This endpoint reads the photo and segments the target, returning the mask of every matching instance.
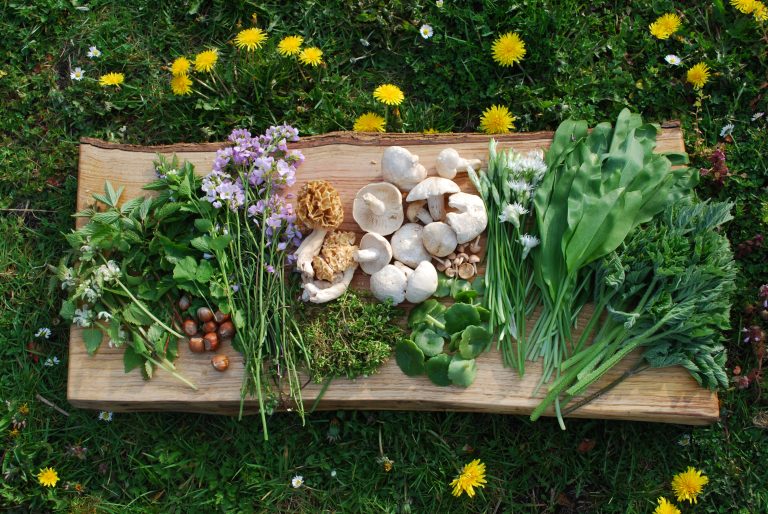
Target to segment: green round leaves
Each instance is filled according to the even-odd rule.
[[[416,376],[421,374],[425,371],[424,354],[414,342],[410,340],[403,340],[396,346],[395,355],[397,364],[404,373],[409,376]]]
[[[449,366],[452,359],[450,355],[443,353],[429,359],[426,364],[426,374],[433,383],[439,386],[447,386],[452,384],[448,374]]]
[[[455,355],[451,360],[448,367],[448,377],[453,384],[464,387],[468,387],[474,382],[477,372],[477,365],[475,359],[464,359],[457,355]]]
[[[431,357],[439,354],[443,351],[444,341],[441,336],[429,328],[418,330],[413,332],[412,339],[426,357]]]
[[[445,330],[450,334],[454,334],[463,330],[470,325],[480,325],[480,315],[476,307],[472,305],[464,303],[456,303],[446,310],[445,315]]]
[[[492,334],[487,330],[480,326],[469,326],[462,332],[461,339],[459,346],[459,353],[463,359],[473,359],[488,348],[492,340]]]

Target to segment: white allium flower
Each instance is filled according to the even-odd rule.
[[[523,180],[510,180],[509,185],[510,189],[517,194],[530,193],[531,185],[527,181]]]
[[[72,80],[81,81],[84,77],[84,72],[81,67],[77,67],[71,72],[70,76]]]
[[[295,488],[299,488],[304,484],[304,480],[302,476],[301,475],[297,475],[292,478],[291,483],[292,487]]]
[[[434,31],[430,24],[423,24],[419,30],[421,35],[424,39],[428,39],[433,36]]]
[[[520,225],[520,216],[527,214],[528,210],[524,206],[516,202],[511,204],[507,204],[503,209],[501,214],[499,216],[499,221],[512,223],[515,227],[519,229]]]
[[[51,335],[51,331],[48,327],[44,327],[39,329],[38,330],[35,334],[34,337],[42,337],[46,339],[49,339]]]
[[[96,58],[100,57],[102,53],[101,52],[96,46],[90,46],[87,55],[90,58]]]
[[[680,65],[682,61],[678,56],[673,54],[670,54],[665,56],[665,60],[668,64],[676,66]]]
[[[723,138],[732,134],[735,127],[734,123],[729,123],[722,127],[722,128],[720,132],[720,137]]]
[[[337,472],[334,468],[334,470],[331,470],[330,475],[333,479],[334,478],[337,476]]]
[[[531,250],[539,245],[540,241],[538,237],[527,234],[525,234],[520,237],[520,242],[523,246],[523,259],[525,259],[528,255]]]

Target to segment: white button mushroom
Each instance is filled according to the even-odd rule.
[[[385,149],[382,158],[382,172],[384,180],[393,184],[405,191],[409,191],[427,176],[427,172],[423,165],[419,164],[417,155],[411,154],[407,149],[397,146],[392,146]]]
[[[414,271],[414,270],[399,261],[394,261],[393,265],[405,273],[407,279]]]
[[[448,179],[453,179],[459,171],[467,171],[469,167],[475,170],[479,169],[481,162],[479,159],[463,159],[456,150],[452,148],[448,148],[441,151],[438,155],[436,165],[438,175]]]
[[[373,233],[367,233],[362,238],[359,245],[359,248],[355,254],[354,258],[359,263],[362,270],[369,275],[375,273],[388,264],[391,260],[393,255],[391,245],[383,236]]]
[[[434,222],[424,227],[422,235],[422,243],[425,249],[432,255],[439,257],[445,257],[452,253],[457,248],[457,239],[456,232],[448,225],[442,222]]]
[[[438,285],[438,277],[436,268],[430,261],[422,261],[408,277],[405,296],[406,300],[412,303],[420,303],[426,300],[436,292]]]
[[[375,298],[383,302],[388,299],[392,300],[393,306],[404,302],[407,279],[405,273],[397,267],[391,264],[386,266],[371,276],[370,283],[370,289]]]
[[[461,192],[459,187],[454,181],[439,177],[428,177],[415,186],[409,193],[406,199],[407,203],[418,200],[427,200],[429,212],[433,220],[440,221],[444,219],[445,215],[444,194]]]
[[[409,267],[415,268],[421,262],[425,260],[431,260],[431,256],[424,247],[422,243],[422,236],[423,228],[420,224],[409,223],[402,226],[392,237],[391,242],[394,258],[402,262]]]
[[[425,225],[434,221],[425,207],[426,203],[426,200],[418,200],[409,204],[406,210],[406,218],[411,222],[421,221]]]
[[[353,203],[353,218],[364,232],[376,233],[384,236],[393,233],[403,224],[404,216],[401,192],[393,185],[386,182],[379,182],[366,185],[358,191]]]
[[[455,232],[459,244],[467,243],[478,236],[485,230],[488,221],[486,209],[483,201],[481,197],[466,193],[460,192],[450,196],[448,202],[450,207],[459,211],[455,213],[452,212],[447,214],[447,222]]]
[[[303,300],[313,303],[325,303],[339,298],[347,289],[352,280],[358,264],[353,264],[350,268],[346,269],[341,277],[332,283],[324,282],[312,282],[303,284],[304,290],[302,297]],[[328,287],[320,287],[321,284],[328,284]]]

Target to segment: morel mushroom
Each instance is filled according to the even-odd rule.
[[[338,193],[329,182],[321,180],[309,181],[303,186],[298,195],[296,204],[297,208],[296,212],[299,223],[305,228],[312,229],[312,233],[304,239],[296,252],[297,261],[296,266],[304,277],[312,278],[314,274],[312,263],[312,258],[320,253],[326,234],[340,225],[344,216],[342,203]]]
[[[312,265],[316,279],[332,282],[336,280],[341,274],[353,264],[355,251],[358,249],[354,244],[356,235],[352,232],[334,231],[326,235],[319,255],[314,256],[312,260]]]
[[[438,154],[436,168],[439,176],[449,179],[453,179],[459,171],[466,171],[469,169],[477,170],[481,165],[481,161],[477,159],[463,159],[456,150],[452,148],[448,148],[443,150]]]
[[[402,202],[402,195],[395,185],[385,182],[380,182],[366,185],[358,191],[353,203],[353,218],[364,232],[376,233],[385,236],[394,232],[402,225],[404,217]]]
[[[419,157],[410,153],[407,149],[397,146],[393,146],[385,149],[382,158],[381,166],[384,180],[393,184],[404,191],[409,191],[427,176],[427,172],[423,165],[419,164]]]

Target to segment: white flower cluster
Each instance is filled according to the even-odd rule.
[[[63,290],[67,290],[73,287],[76,283],[74,276],[74,270],[71,268],[66,268],[61,275],[61,287]]]
[[[105,265],[101,265],[95,272],[96,278],[99,283],[109,283],[117,279],[120,273],[120,268],[116,262],[110,259]]]
[[[80,308],[75,310],[73,318],[73,324],[80,327],[90,327],[93,323],[93,312],[88,305],[84,305]]]
[[[513,224],[516,228],[520,229],[520,217],[530,212],[521,204],[515,201],[514,203],[506,205],[499,216],[500,222],[508,222]]]

